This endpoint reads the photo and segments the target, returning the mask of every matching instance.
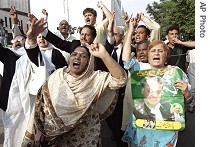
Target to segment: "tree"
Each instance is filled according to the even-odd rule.
[[[146,9],[148,14],[152,18],[158,23],[160,24],[161,28],[161,37],[164,38],[165,38],[167,28],[172,25],[176,25],[179,26],[181,32],[186,40],[193,39],[194,41],[195,35],[195,0],[160,0],[160,2],[159,3],[154,1],[152,4],[153,5],[148,4]]]

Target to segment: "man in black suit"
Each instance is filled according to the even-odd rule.
[[[67,41],[60,38],[56,35],[51,32],[50,30],[46,29],[42,32],[42,34],[47,41],[51,43],[56,47],[61,50],[65,51],[71,54],[74,49],[79,46],[84,45],[87,43],[90,44],[92,44],[97,35],[95,27],[90,25],[84,25],[80,30],[80,40],[77,40]],[[107,69],[105,65],[101,59],[96,57],[95,58],[95,70],[97,70],[99,69],[103,71],[107,71]],[[113,47],[113,45],[109,44],[106,41],[105,47],[106,49],[111,50]],[[41,32],[44,29],[43,27],[42,30],[37,30]]]
[[[123,102],[125,91],[125,87],[123,87],[119,89],[119,91],[118,100],[114,111],[107,119],[106,117],[106,122],[109,127],[112,131],[112,139],[116,141],[118,147],[128,147],[127,143],[123,142],[121,139],[124,133],[125,132],[121,130],[122,123],[123,107]],[[122,54],[123,44],[122,44],[124,36],[124,32],[122,28],[118,27],[114,27],[114,31],[115,45],[112,51],[107,51],[110,52],[113,58],[116,58],[116,61],[122,66],[120,67],[124,67],[122,59]],[[115,52],[117,56],[115,57],[114,56]]]

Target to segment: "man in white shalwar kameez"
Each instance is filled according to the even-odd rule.
[[[7,109],[3,115],[4,131],[5,134],[4,147],[20,147],[24,137],[28,123],[30,117],[33,109],[34,107],[34,103],[36,96],[37,95],[31,95],[29,89],[29,84],[32,77],[32,69],[38,68],[35,64],[30,61],[27,55],[28,54],[25,54],[18,59],[16,63],[16,67],[15,72],[11,85],[9,93],[9,97],[8,102]],[[47,68],[46,69],[47,72],[54,70],[54,65],[48,61],[47,57],[46,56],[42,54],[45,64]]]

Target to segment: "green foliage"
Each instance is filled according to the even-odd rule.
[[[167,28],[172,25],[176,25],[179,26],[181,32],[186,40],[195,38],[195,0],[160,0],[160,2],[153,2],[152,5],[148,4],[146,9],[149,16],[155,20],[156,22],[160,24],[161,28],[161,37],[163,38],[165,37]]]

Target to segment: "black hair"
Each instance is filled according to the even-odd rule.
[[[83,15],[84,15],[89,12],[90,13],[91,13],[96,17],[97,17],[97,13],[96,10],[95,10],[92,8],[85,8],[83,11]]]
[[[170,25],[166,31],[166,35],[167,33],[168,35],[169,31],[175,30],[179,31],[177,32],[180,33],[180,30],[178,26],[174,25],[171,26]]]
[[[148,45],[150,44],[150,41],[146,39],[142,40],[141,41],[136,43],[136,49],[138,49],[139,45],[143,44],[144,43]]]
[[[94,40],[97,35],[97,33],[95,27],[91,25],[85,25],[80,29],[79,33],[81,34],[81,30],[84,28],[87,28],[91,30],[91,33],[94,38]]]
[[[73,48],[72,52],[76,51],[74,50],[80,47],[84,48],[84,50],[85,48],[87,52],[89,57],[90,57],[90,53],[88,48],[86,46],[82,45],[80,46],[76,46],[78,47]]]
[[[139,28],[144,28],[146,31],[146,35],[150,36],[151,31],[150,31],[149,27],[148,29],[145,25],[140,25],[136,28],[138,29]]]

